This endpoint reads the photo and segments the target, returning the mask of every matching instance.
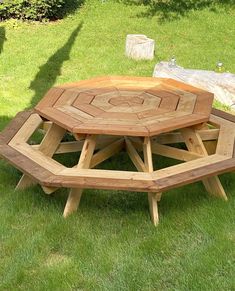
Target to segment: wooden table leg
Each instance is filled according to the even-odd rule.
[[[49,157],[52,157],[61,141],[66,131],[66,130],[53,123],[50,126],[43,139],[39,146],[38,150],[40,151],[45,155]],[[35,181],[25,174],[23,174],[15,189],[24,189],[36,183],[35,182]],[[54,188],[51,188],[42,186],[43,190],[48,194],[52,193],[54,190]]]
[[[145,137],[143,145],[144,159],[144,163],[142,160],[133,144],[129,139],[130,138],[125,138],[126,144],[126,150],[130,158],[137,169],[138,171],[149,172],[153,172],[152,152],[151,147],[151,141],[149,137]],[[157,202],[159,201],[161,197],[161,193],[148,193],[148,197],[150,213],[151,219],[155,226],[159,223],[158,208]]]
[[[204,156],[208,156],[207,150],[206,149],[199,134],[192,128],[183,128],[185,129],[181,129],[181,133],[185,141],[185,143],[189,151],[195,152],[200,154]],[[213,195],[218,196],[224,199],[225,200],[227,200],[227,197],[222,185],[218,177],[214,175],[214,177],[207,178],[202,180],[205,187],[208,192]]]
[[[87,135],[85,140],[84,143],[81,153],[77,167],[79,169],[86,169],[90,167],[90,165],[95,148],[97,135]],[[83,189],[72,188],[74,189],[71,189],[67,200],[63,215],[65,217],[69,216],[69,215],[77,210],[82,194]]]
[[[148,197],[150,213],[152,222],[156,225],[159,223],[158,207],[157,203],[160,199],[161,197],[161,193],[148,193]],[[151,151],[151,141],[150,137],[145,137],[143,147],[144,158],[145,166],[148,172],[153,172],[152,149]]]

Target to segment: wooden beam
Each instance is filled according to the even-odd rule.
[[[156,143],[157,142],[152,142],[152,153],[167,157],[172,158],[177,160],[188,161],[200,158],[203,156],[199,154],[194,152],[188,151],[185,150],[172,147]]]
[[[153,193],[149,192],[148,195],[149,206],[151,218],[152,221],[155,226],[159,223],[158,206],[157,203],[160,199],[161,197],[161,193]],[[153,168],[152,154],[151,145],[151,141],[150,137],[146,137],[144,140],[143,147],[144,159],[146,170],[147,172],[152,173],[154,169]]]
[[[184,142],[184,140],[180,132],[169,132],[171,133],[166,133],[158,135],[158,136],[153,138],[154,141],[155,139],[158,143],[163,144],[171,144]],[[200,130],[199,133],[200,136],[203,141],[210,140],[217,140],[219,135],[219,129],[207,129],[205,130]]]
[[[126,150],[130,158],[137,169],[139,171],[147,172],[147,169],[144,163],[139,155],[137,151],[130,140],[127,138],[125,138],[126,146]]]
[[[84,143],[77,167],[77,169],[86,169],[90,167],[90,165],[95,148],[97,135],[87,135],[85,140]],[[66,217],[76,211],[79,205],[82,194],[83,189],[73,188],[72,188],[69,194],[64,211],[63,216]]]
[[[39,146],[38,150],[46,156],[48,157],[52,157],[57,148],[61,141],[66,131],[66,130],[53,123],[52,123],[46,133],[40,145]],[[36,183],[35,182],[34,180],[30,179],[27,175],[23,174],[22,178],[21,178],[16,187],[16,189],[24,189]],[[42,190],[43,189],[45,193],[50,194],[54,192],[57,188],[53,188],[47,187],[42,186]],[[30,181],[31,180],[31,184]]]
[[[208,156],[208,154],[199,134],[192,128],[183,128],[185,129],[181,129],[181,133],[184,138],[186,145],[187,146],[189,151],[195,152],[202,155],[207,156]],[[218,177],[216,176],[205,179],[202,180],[205,187],[208,192],[213,195],[218,196],[224,199],[225,200],[227,200],[227,197],[222,185]],[[187,169],[187,164],[185,166]]]
[[[97,165],[101,163],[114,155],[121,151],[124,145],[124,139],[122,138],[112,143],[99,151],[95,154],[93,156],[91,160],[90,168],[94,168]]]

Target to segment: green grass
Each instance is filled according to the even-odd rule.
[[[20,177],[20,173],[1,159],[0,169],[0,290],[235,290],[235,234],[234,230],[235,184],[234,173],[222,175],[221,179],[230,201],[225,202],[208,195],[200,182],[164,193],[159,208],[161,223],[156,229],[149,221],[147,196],[143,193],[85,190],[78,213],[65,220],[61,216],[67,197],[67,191],[63,189],[50,196],[44,195],[39,186],[23,191],[14,192],[14,187]],[[52,85],[102,75],[126,75],[151,76],[154,64],[161,60],[167,60],[174,54],[179,64],[186,67],[205,69],[214,69],[217,60],[222,60],[229,71],[235,73],[235,27],[234,23],[235,11],[219,8],[215,11],[206,8],[200,11],[192,11],[175,20],[162,22],[157,14],[152,17],[143,16],[148,8],[144,6],[127,5],[109,1],[103,2],[88,0],[79,11],[64,20],[48,24],[28,24],[12,21],[0,24],[0,38],[7,34],[0,57],[0,128],[1,130],[18,111],[34,106]],[[143,33],[156,40],[156,56],[154,60],[137,62],[124,58],[125,35],[129,33]],[[115,159],[103,166],[132,167],[124,154],[120,159]],[[172,161],[159,158],[157,162],[163,165]]]

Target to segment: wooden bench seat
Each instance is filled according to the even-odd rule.
[[[187,162],[187,166],[181,164],[168,168],[148,173],[124,171],[117,171],[90,169],[70,169],[58,163],[51,158],[45,157],[32,146],[18,142],[15,144],[10,143],[14,137],[27,120],[33,114],[37,114],[32,111],[26,111],[18,114],[0,135],[0,155],[10,163],[20,170],[34,179],[40,184],[55,187],[81,187],[86,188],[117,189],[143,191],[164,191],[176,186],[187,184],[201,179],[201,178],[219,174],[226,172],[235,170],[235,147],[233,142],[233,153],[230,157],[217,154],[192,161]],[[235,118],[233,115],[214,109],[213,115],[221,118],[231,123],[235,123]],[[234,137],[231,133],[230,139],[234,141]],[[35,126],[35,129],[39,126]]]
[[[40,150],[40,145],[29,145],[27,142],[30,137],[44,121],[34,110],[19,113],[2,132],[0,135],[0,156],[28,176],[34,181],[47,189],[55,189],[59,187],[76,188],[87,188],[137,191],[155,193],[166,191],[170,189],[218,175],[226,172],[235,171],[235,116],[213,108],[208,124],[214,128],[208,129],[203,128],[198,130],[199,136],[204,143],[217,141],[216,152],[210,155],[203,156],[199,153],[187,151],[186,158],[180,157],[181,153],[184,154],[185,150],[173,148],[166,145],[172,142],[182,142],[185,136],[184,129],[160,135],[151,139],[152,148],[159,149],[159,154],[175,158],[179,154],[179,160],[183,160],[187,162],[159,170],[137,172],[106,170],[82,168],[68,168],[55,161],[51,156],[56,152],[60,153],[77,151],[78,149],[83,150],[83,143],[87,140],[79,140],[72,142],[66,146],[66,142],[61,142],[63,131],[60,133],[59,138],[53,149],[53,153],[49,155]],[[112,155],[112,149],[117,152],[125,147],[134,164],[144,169],[145,164],[141,162],[138,156],[139,146],[143,140],[134,137],[128,138],[125,141],[119,137],[110,138],[110,143],[105,143],[94,148],[104,150],[100,153],[98,150],[93,165],[98,164]],[[129,144],[136,145],[133,150]],[[165,145],[162,148],[158,145]]]

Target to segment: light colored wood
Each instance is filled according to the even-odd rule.
[[[169,144],[180,143],[184,142],[184,140],[180,132],[169,132],[171,133],[166,133],[158,135],[157,137],[153,137],[154,140],[161,144]],[[200,138],[203,140],[201,141],[206,141],[217,140],[219,135],[219,129],[206,129],[208,130],[203,130],[197,131],[200,136]]]
[[[30,145],[24,143],[20,143],[18,144],[14,144],[13,148],[15,149],[24,156],[38,164],[43,166],[46,169],[52,173],[56,175],[57,174],[62,170],[67,168],[53,159],[44,155],[44,154],[39,151],[32,149]]]
[[[212,108],[212,115],[215,116],[220,117],[224,120],[230,121],[231,123],[235,123],[235,115],[234,111],[230,112],[229,113],[215,108]]]
[[[158,208],[157,201],[159,201],[161,197],[161,193],[150,193],[149,191],[148,196],[149,206],[151,219],[154,225],[156,226],[159,222]],[[151,139],[148,137],[147,136],[144,140],[143,146],[144,160],[147,173],[148,172],[152,173],[154,169],[153,168],[152,154],[151,145]]]
[[[148,171],[144,163],[136,150],[131,141],[127,138],[125,138],[126,146],[126,150],[130,158],[137,169],[137,170],[141,172],[141,171],[146,172]]]
[[[11,140],[9,144],[12,145],[16,144],[17,143],[27,142],[28,140],[34,132],[42,123],[43,122],[41,118],[37,113],[30,115],[29,117],[19,130],[17,132]]]
[[[41,143],[38,148],[38,150],[46,156],[48,157],[52,157],[61,141],[66,131],[66,130],[53,123],[51,123],[49,128],[46,133]],[[27,175],[23,174],[22,178],[21,178],[16,187],[16,189],[25,189],[25,188],[30,186],[29,180],[29,176],[28,178]],[[56,189],[57,188],[51,188],[42,186],[42,190],[43,189],[45,193],[49,194],[53,193]],[[35,184],[34,180],[31,180],[31,185]]]
[[[113,185],[114,189],[118,189],[118,180],[121,179],[126,180],[141,181],[143,182],[144,180],[149,181],[152,179],[152,174],[149,173],[128,171],[115,170],[87,169],[66,168],[65,168],[60,171],[60,175],[62,176],[69,177],[69,176],[73,177],[77,177],[78,175],[78,170],[79,172],[79,176],[86,179],[90,177],[90,179],[94,179],[99,178],[106,180],[104,179],[114,179],[112,182],[115,180],[115,184]],[[84,184],[86,183],[85,181]]]
[[[97,123],[89,123],[83,124],[77,127],[73,128],[74,132],[79,131],[80,133],[97,134],[101,134],[116,135],[120,136],[121,135],[126,136],[124,135],[133,136],[146,136],[150,135],[148,129],[144,126],[142,126],[137,123],[132,125],[126,124],[120,124],[122,125],[116,124],[101,124]]]
[[[56,154],[61,154],[66,153],[77,152],[81,151],[84,143],[84,139],[79,139],[78,141],[64,142],[60,143],[55,153]],[[96,150],[101,149],[105,147],[113,142],[121,138],[117,136],[108,136],[97,140],[96,145]],[[40,145],[32,145],[31,147],[36,150],[38,150]]]
[[[91,116],[95,117],[99,115],[105,111],[97,107],[90,104],[83,103],[85,104],[80,104],[76,105],[76,109],[77,108],[86,113],[87,114],[91,115]],[[74,105],[75,107],[75,104]]]
[[[75,91],[71,90],[67,90],[67,91],[65,90],[63,94],[62,93],[61,97],[52,105],[57,108],[60,107],[67,105],[71,105],[76,99],[79,93]]]
[[[48,119],[62,127],[65,128],[71,132],[73,132],[73,128],[77,126],[81,123],[79,120],[75,120],[74,118],[67,114],[52,107],[47,107],[43,108],[39,108],[41,109],[36,108],[36,111],[42,116],[47,119]]]
[[[226,126],[222,125],[220,129],[220,132],[217,144],[216,151],[217,154],[229,157],[232,157],[235,145],[235,125]]]
[[[99,164],[116,154],[121,151],[124,145],[124,139],[122,138],[112,143],[94,154],[91,160],[90,168],[94,168],[95,166]]]
[[[176,116],[178,117],[170,116],[173,118],[168,118],[164,120],[163,120],[157,124],[153,124],[149,125],[146,126],[149,132],[149,136],[154,136],[163,133],[168,132],[184,127],[189,127],[195,124],[207,121],[208,117],[206,115],[198,114],[192,114],[184,115],[180,116]]]
[[[211,141],[204,141],[203,143],[205,147],[208,154],[209,155],[215,154],[216,150],[217,142],[213,141],[209,140]],[[201,123],[203,124],[195,125],[194,128],[199,134],[200,136],[200,131],[203,130],[210,130],[209,124],[205,123]]]
[[[87,81],[83,81],[66,85],[51,91],[45,97],[45,101],[40,103],[36,108],[36,111],[46,118],[65,128],[72,133],[85,134],[106,134],[126,136],[154,136],[164,132],[168,132],[180,128],[197,124],[200,122],[208,121],[210,113],[213,95],[204,91],[173,80],[150,78],[122,77],[108,77],[101,80],[99,84],[98,79]],[[50,95],[54,102],[49,99]]]
[[[44,121],[41,125],[39,129],[42,130],[43,133],[45,133],[50,127],[52,123],[51,121]]]
[[[73,135],[76,141],[82,141],[82,145],[83,144],[86,137],[86,134],[73,133]]]
[[[197,153],[180,149],[171,147],[169,146],[163,145],[153,142],[152,145],[152,153],[164,156],[175,159],[184,161],[188,161],[200,158],[202,157],[202,155]]]
[[[144,160],[146,167],[146,168],[148,172],[153,172],[153,167],[152,154],[151,143],[151,139],[149,137],[145,137],[147,138],[144,138],[143,146]]]
[[[53,155],[56,151],[63,137],[66,132],[66,130],[57,125],[53,123],[52,123],[50,128],[49,128],[40,145],[38,150],[42,152],[44,154],[49,157],[52,157]]]
[[[204,145],[198,133],[194,130],[190,128],[186,128],[181,130],[181,133],[185,140],[186,146],[188,147],[189,151],[195,152],[202,155],[207,156],[208,156],[208,154]],[[227,200],[227,197],[222,185],[218,177],[216,176],[205,179],[202,180],[205,187],[208,192],[213,195],[218,196],[224,199],[225,200]]]
[[[85,122],[85,121],[93,118],[93,117],[85,112],[82,111],[77,108],[71,106],[65,105],[63,106],[57,107],[56,109],[69,115],[75,119],[81,121],[81,122]]]
[[[82,151],[79,160],[77,167],[77,169],[85,169],[90,167],[90,165],[95,148],[96,140],[97,136],[95,135],[87,135],[86,139],[85,139]],[[66,217],[76,211],[79,205],[82,194],[83,189],[73,188],[72,188],[69,194],[64,211],[63,216]]]
[[[126,48],[125,50],[126,56],[137,60],[143,59],[152,60],[154,56],[154,49],[155,43],[153,39],[149,39],[146,35],[138,34],[128,34],[126,38]]]
[[[23,174],[20,179],[18,183],[15,188],[15,190],[22,190],[26,189],[31,186],[34,185],[35,185],[38,183],[30,177],[25,174]]]
[[[63,94],[64,90],[64,89],[56,87],[54,87],[49,90],[40,102],[36,105],[35,109],[37,110],[41,110],[41,109],[46,107],[53,106],[54,104],[60,97]]]
[[[34,113],[36,114],[31,114],[24,124],[22,126],[17,132],[8,144],[14,147],[19,143],[27,142],[30,137],[34,132],[36,129],[40,127],[43,122],[41,118],[38,114]],[[24,174],[23,174],[15,189],[17,190],[24,189],[30,186],[35,184],[35,181],[33,180],[29,177]]]

